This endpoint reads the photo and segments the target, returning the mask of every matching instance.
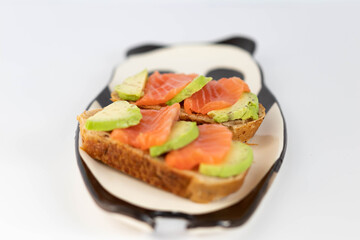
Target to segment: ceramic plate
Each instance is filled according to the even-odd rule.
[[[103,107],[111,103],[109,99],[114,87],[127,77],[146,68],[150,71],[185,73],[198,73],[218,79],[224,77],[238,76],[247,82],[252,92],[257,94],[260,102],[266,109],[267,114],[263,123],[255,135],[249,142],[253,144],[254,162],[241,188],[236,192],[223,199],[206,204],[199,204],[153,187],[107,166],[93,159],[79,148],[81,141],[78,127],[75,140],[77,161],[86,186],[97,204],[106,211],[117,213],[155,228],[156,217],[167,217],[182,218],[187,220],[187,228],[210,227],[220,226],[225,227],[235,227],[244,224],[254,212],[267,191],[280,168],[284,157],[286,145],[286,131],[284,119],[279,105],[275,98],[265,85],[263,75],[260,67],[252,56],[256,45],[251,39],[236,37],[214,43],[177,45],[173,46],[145,45],[127,51],[127,59],[115,69],[112,77],[109,83],[89,105],[87,109]]]

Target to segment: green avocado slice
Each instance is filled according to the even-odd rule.
[[[181,148],[187,145],[196,139],[199,135],[199,130],[195,122],[181,121],[177,121],[172,128],[171,132],[167,141],[162,145],[158,146],[154,146],[150,148],[150,155],[153,157],[159,156],[163,154],[164,153]]]
[[[174,97],[165,103],[168,105],[171,105],[175,103],[178,103],[182,101],[187,98],[191,97],[191,95],[192,95],[203,88],[208,82],[212,80],[212,78],[210,77],[206,77],[202,75],[200,75],[194,79],[181,91]]]
[[[120,84],[115,86],[115,90],[118,94],[119,96],[122,100],[135,101],[137,100],[144,95],[144,90],[148,77],[148,73],[147,69],[144,69],[144,70],[140,72],[133,76],[127,78]]]
[[[207,113],[207,114],[217,122],[219,123],[228,121],[233,120],[241,119],[244,120],[251,118],[254,120],[258,119],[258,117],[259,105],[257,96],[255,94],[248,92],[246,92],[241,95],[241,97],[236,103],[231,106],[227,108],[217,110],[213,110]]]
[[[205,175],[223,178],[234,176],[244,172],[251,166],[253,159],[253,152],[251,148],[246,144],[239,141],[233,141],[232,146],[223,163],[219,164],[207,164],[201,163],[199,167],[199,172]]]
[[[112,103],[95,114],[87,119],[85,126],[88,130],[106,131],[110,131],[117,128],[125,128],[139,124],[142,117],[140,110],[136,105],[128,103],[127,101],[117,101]]]

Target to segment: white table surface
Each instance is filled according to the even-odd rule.
[[[360,61],[360,5],[356,3],[289,3],[261,1],[257,3],[238,4],[233,1],[207,1],[177,3],[164,1],[150,4],[143,1],[87,1],[61,2],[51,1],[0,1],[0,101],[1,105],[0,129],[0,239],[137,239],[216,239],[359,239],[360,209],[360,129],[359,125],[360,83],[359,77]],[[127,48],[144,43],[176,43],[210,41],[241,34],[255,39],[257,43],[255,56],[263,68],[266,83],[279,101],[286,119],[288,130],[288,146],[285,159],[275,183],[246,227],[203,235],[190,234],[177,229],[177,221],[163,221],[159,231],[147,233],[117,221],[98,207],[87,192],[76,163],[74,144],[76,117],[107,83],[114,67],[123,61]]]

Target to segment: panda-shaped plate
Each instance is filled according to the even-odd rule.
[[[265,85],[262,72],[259,66],[252,56],[256,44],[250,39],[239,37],[235,37],[214,43],[178,45],[173,46],[145,45],[128,50],[126,61],[116,68],[110,82],[90,104],[87,109],[103,107],[110,104],[110,94],[114,89],[114,87],[127,77],[146,68],[151,72],[157,70],[161,72],[188,73],[198,73],[218,79],[222,77],[238,76],[248,84],[252,92],[258,95],[259,101],[266,109],[266,118],[255,135],[249,142],[253,144],[254,160],[242,187],[236,192],[220,200],[205,204],[199,204],[153,187],[107,166],[92,158],[79,148],[81,144],[81,138],[78,127],[75,138],[77,162],[86,186],[96,203],[102,208],[107,211],[120,214],[127,218],[154,228],[156,224],[156,217],[166,217],[186,219],[188,229],[203,227],[236,227],[244,224],[254,212],[269,188],[281,166],[284,157],[286,146],[286,131],[284,119],[279,105],[274,97]]]

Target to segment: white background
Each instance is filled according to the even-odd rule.
[[[237,228],[218,233],[199,236],[177,230],[175,239],[297,239],[359,239],[360,189],[360,140],[359,113],[360,95],[359,71],[360,65],[360,4],[355,2],[310,2],[260,1],[244,3],[233,1],[155,1],[151,3],[144,1],[55,1],[0,1],[0,101],[1,105],[0,126],[0,239],[7,239],[139,239],[169,239],[168,228],[174,228],[174,221],[162,221],[162,231],[146,233],[116,221],[96,205],[86,190],[76,164],[74,142],[76,118],[107,83],[114,67],[123,61],[126,49],[144,43],[175,43],[212,41],[235,35],[249,36],[257,41],[255,56],[263,68],[266,83],[279,101],[286,119],[288,130],[288,146],[285,159],[275,183],[246,228]]]

